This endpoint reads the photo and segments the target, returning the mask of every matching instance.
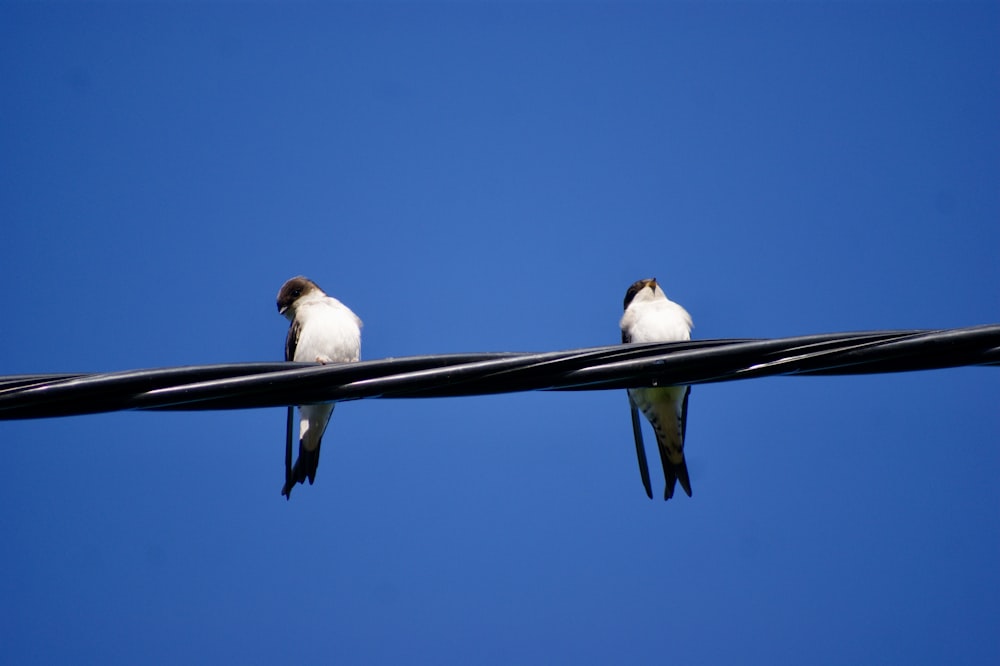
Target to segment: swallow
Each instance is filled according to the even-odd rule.
[[[632,425],[641,477],[648,498],[653,498],[638,411],[642,412],[651,424],[655,433],[665,479],[664,500],[672,498],[678,480],[687,495],[691,496],[692,492],[683,449],[690,386],[671,386],[628,389]],[[689,313],[681,306],[668,299],[654,278],[640,280],[629,286],[624,299],[624,313],[620,321],[622,343],[664,342],[689,340],[693,324]]]
[[[357,362],[360,358],[361,333],[362,321],[355,313],[337,299],[327,295],[316,283],[300,275],[283,283],[277,297],[277,311],[291,322],[286,338],[285,361],[329,363]],[[287,413],[285,466],[286,478],[281,494],[289,498],[293,486],[306,480],[313,484],[318,466],[321,441],[334,407],[334,403],[299,405],[299,455],[292,468],[291,461],[294,408],[290,406]]]

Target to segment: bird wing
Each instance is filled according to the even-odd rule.
[[[294,407],[289,405],[287,409],[286,426],[285,469],[285,489],[291,485],[292,469],[292,458],[294,427]],[[297,318],[294,318],[288,330],[285,347],[285,361],[293,361],[301,327]],[[286,493],[283,488],[283,494],[290,498],[290,491]]]
[[[653,498],[647,459],[642,435],[641,424],[638,413],[638,408],[629,395],[629,401],[632,425],[636,449],[636,453],[642,482],[647,495],[651,499]],[[623,329],[622,334],[622,343],[625,344],[631,342],[629,335]]]
[[[652,494],[650,477],[641,428],[641,423],[639,418],[638,409],[633,400],[629,396],[630,411],[636,451],[642,482],[647,496],[652,499]]]
[[[293,361],[301,329],[301,325],[297,317],[292,320],[292,321],[287,334],[285,349],[285,361]]]
[[[686,441],[686,425],[687,421],[688,399],[692,388],[688,386],[683,398],[681,418],[681,438],[682,442]]]
[[[294,430],[294,407],[289,405],[287,409],[286,428],[285,467],[285,487],[291,486],[292,468],[292,445]]]

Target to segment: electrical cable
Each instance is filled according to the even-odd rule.
[[[329,365],[281,362],[234,363],[100,373],[41,374],[0,377],[0,420],[43,418],[125,410],[209,410],[257,408],[376,398],[456,397],[538,390],[599,390],[710,383],[779,375],[845,375],[913,371],[965,366],[1000,366],[1000,324],[953,329],[831,333],[772,339],[702,340],[681,342],[616,345],[542,353],[473,353],[415,356]]]

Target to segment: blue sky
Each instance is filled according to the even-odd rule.
[[[363,358],[466,351],[546,351],[617,342],[622,296],[631,281],[652,276],[694,316],[696,338],[769,337],[847,330],[954,327],[1000,322],[1000,5],[945,3],[479,4],[1,4],[0,25],[0,271],[9,297],[0,326],[0,374],[95,371],[282,358],[286,322],[275,313],[275,293],[288,276],[307,274],[363,317]],[[281,498],[284,416],[278,409],[203,413],[124,413],[0,424],[0,650],[11,663],[272,663],[291,660],[355,663],[997,663],[1000,659],[1000,448],[1000,373],[990,367],[898,375],[769,379],[696,387],[691,396],[687,447],[694,497],[649,502],[637,477],[624,392],[536,393],[461,399],[364,401],[337,407],[315,484]]]

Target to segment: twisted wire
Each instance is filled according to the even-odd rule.
[[[738,339],[616,345],[541,353],[468,353],[390,358],[346,364],[271,363],[235,363],[98,373],[20,375],[0,377],[0,420],[40,418],[126,410],[210,410],[255,408],[375,398],[455,397],[537,390],[603,390],[635,387],[702,384],[778,375],[841,375],[898,372],[978,365],[1000,366],[1000,324],[954,329],[831,333],[772,339]]]

